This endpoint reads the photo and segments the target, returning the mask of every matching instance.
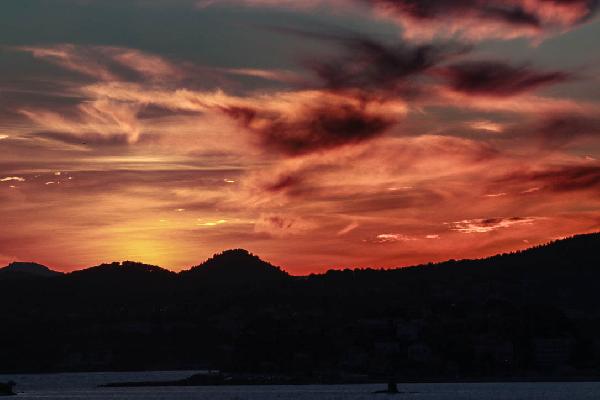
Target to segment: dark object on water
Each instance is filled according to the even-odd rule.
[[[389,382],[387,385],[387,390],[378,391],[374,392],[377,394],[399,394],[397,383],[393,382]]]
[[[11,381],[7,383],[0,383],[0,396],[4,396],[15,395],[17,394],[13,391],[13,389],[16,385],[16,383]]]
[[[398,393],[398,391],[397,384],[394,382],[390,382],[389,384],[388,382],[388,387],[387,392],[390,393]]]

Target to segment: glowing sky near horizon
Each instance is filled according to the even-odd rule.
[[[479,257],[519,249],[569,235],[600,230],[600,24],[596,0],[429,0],[145,0],[6,0],[0,8],[0,266],[15,260],[40,262],[61,271],[117,260],[136,260],[177,270],[197,264],[225,248],[245,248],[297,275],[335,267],[392,267],[453,258]]]

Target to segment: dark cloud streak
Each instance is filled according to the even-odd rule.
[[[560,115],[556,116],[550,116],[540,123],[540,125],[537,129],[541,138],[541,143],[542,147],[555,149],[563,147],[581,138],[587,138],[600,137],[600,119],[586,116],[576,115]]]
[[[555,192],[566,192],[588,190],[600,192],[600,165],[595,163],[591,165],[571,165],[559,166],[537,171],[519,171],[505,176],[497,180],[496,184],[507,185],[526,185],[535,186]]]
[[[580,15],[572,24],[584,22],[595,14],[598,8],[598,0],[539,0],[528,4],[525,0],[509,2],[502,0],[481,1],[477,0],[361,0],[362,2],[372,6],[388,10],[401,15],[405,15],[417,20],[429,20],[444,19],[449,17],[460,18],[466,15],[474,16],[484,21],[498,22],[517,27],[522,26],[538,28],[552,23],[543,12],[543,6],[558,6],[577,10]]]
[[[356,89],[382,92],[397,91],[401,85],[407,85],[410,79],[422,74],[431,68],[454,55],[463,53],[467,51],[466,47],[430,44],[413,46],[402,43],[392,46],[374,40],[369,37],[353,36],[337,40],[345,50],[345,54],[327,61],[314,61],[308,64],[323,85],[327,88],[333,90]]]
[[[360,142],[379,136],[394,124],[393,118],[379,113],[367,111],[363,106],[353,104],[349,102],[345,104],[336,104],[323,100],[317,100],[316,104],[305,106],[300,110],[300,116],[292,118],[284,114],[276,115],[270,115],[258,109],[246,108],[235,108],[223,109],[227,114],[241,123],[248,129],[258,135],[261,143],[267,148],[289,155],[298,155]]]
[[[491,96],[510,96],[533,90],[542,86],[563,82],[571,78],[568,73],[560,71],[552,71],[546,72],[538,71],[531,67],[525,66],[515,67],[503,62],[495,61],[469,61],[451,65],[441,70],[441,75],[448,79],[450,87],[457,91],[473,94]]]

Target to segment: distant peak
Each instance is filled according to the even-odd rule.
[[[201,264],[183,272],[184,275],[191,273],[192,275],[216,278],[227,282],[244,281],[251,281],[269,279],[278,279],[289,275],[277,267],[263,260],[245,249],[238,248],[236,249],[230,249],[216,254]]]
[[[261,266],[267,268],[277,268],[271,264],[261,259],[261,258],[245,249],[237,248],[239,249],[230,249],[214,255],[199,266],[207,266],[211,265],[215,267],[230,267],[234,266],[238,267],[257,266]]]
[[[221,253],[217,253],[212,256],[211,259],[228,258],[234,258],[257,259],[261,259],[252,253],[245,249],[237,248],[239,249],[230,249],[222,251]]]
[[[14,269],[21,268],[32,268],[49,269],[49,268],[41,264],[33,262],[22,262],[17,261],[10,263],[6,268]]]
[[[0,272],[1,271],[8,273],[15,273],[32,275],[45,276],[49,276],[60,275],[61,273],[50,269],[46,266],[38,263],[32,262],[13,262],[4,268],[0,268]]]

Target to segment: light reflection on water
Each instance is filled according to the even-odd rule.
[[[92,373],[25,375],[0,375],[0,382],[12,380],[18,383],[17,389],[19,396],[15,399],[84,400],[88,399],[103,400],[269,400],[338,400],[347,399],[356,400],[389,398],[389,395],[373,394],[373,392],[384,387],[377,385],[342,385],[322,386],[318,385],[298,386],[248,386],[226,387],[178,387],[134,388],[97,388],[100,384],[118,381],[171,380],[187,377],[196,371],[166,371],[168,372]],[[456,383],[434,384],[400,384],[400,390],[405,393],[392,398],[434,400],[600,400],[600,382],[570,383]]]

